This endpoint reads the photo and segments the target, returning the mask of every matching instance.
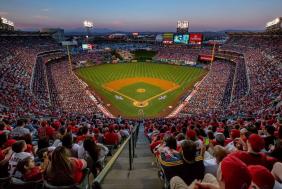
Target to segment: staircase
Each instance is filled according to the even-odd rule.
[[[152,166],[154,159],[153,155],[150,150],[149,145],[148,139],[144,136],[144,127],[140,126],[138,139],[135,151],[135,157],[133,161],[133,168],[130,172],[129,167],[128,147],[121,154],[113,167],[106,177],[102,184],[102,189],[162,189],[162,185],[161,181],[158,176],[158,171],[156,167]]]

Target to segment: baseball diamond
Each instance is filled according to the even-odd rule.
[[[113,114],[120,115],[133,118],[138,117],[138,113],[141,107],[145,117],[155,117],[161,115],[166,115],[176,106],[182,95],[193,88],[194,84],[205,76],[207,72],[203,69],[194,67],[152,63],[136,62],[138,63],[112,64],[108,64],[93,66],[85,68],[81,68],[76,71],[76,74],[90,86],[94,91],[106,104],[110,104],[109,109]],[[115,96],[120,96],[123,100],[117,100]]]

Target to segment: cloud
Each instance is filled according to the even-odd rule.
[[[8,15],[8,12],[4,11],[0,11],[0,16],[4,16]]]
[[[45,9],[41,9],[41,11],[46,12],[50,11],[49,10],[48,8],[43,8]]]
[[[48,16],[42,15],[35,15],[34,18],[42,20],[45,20],[49,18]]]

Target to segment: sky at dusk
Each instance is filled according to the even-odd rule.
[[[89,20],[94,22],[94,28],[107,28],[112,30],[133,31],[175,31],[177,20],[188,20],[190,23],[190,30],[195,31],[205,31],[209,30],[214,31],[229,29],[260,30],[264,29],[266,22],[282,15],[282,0],[0,0],[0,16],[5,17],[14,22],[17,29],[31,29],[29,28],[39,29],[43,27],[60,27],[66,29],[73,29],[81,27],[83,20]]]

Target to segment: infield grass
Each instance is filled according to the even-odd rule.
[[[143,101],[160,93],[164,91],[160,88],[156,86],[148,84],[149,83],[137,82],[139,83],[132,84],[128,86],[124,87],[117,92],[120,92],[134,98],[135,99],[141,101]],[[138,89],[144,89],[144,92],[138,92]]]
[[[76,74],[89,85],[104,102],[105,106],[108,104],[111,105],[107,108],[115,115],[120,115],[132,118],[140,116],[138,113],[141,108],[144,112],[144,117],[153,117],[164,116],[173,110],[167,107],[171,106],[174,108],[177,106],[179,100],[188,90],[193,88],[194,84],[205,76],[207,72],[206,70],[199,68],[164,64],[139,62],[137,63],[113,64],[105,64],[83,68],[76,70]],[[179,87],[163,95],[166,96],[164,100],[159,100],[159,97],[150,100],[148,106],[142,108],[134,106],[132,101],[126,98],[122,100],[116,98],[117,94],[112,91],[106,90],[103,86],[107,83],[117,80],[131,78],[138,78],[136,77],[149,78],[155,78],[165,80],[176,83]],[[117,91],[137,100],[145,100],[164,91],[163,89],[153,84],[141,82],[137,82],[126,86],[125,86]],[[145,89],[145,92],[137,92],[137,89]]]

